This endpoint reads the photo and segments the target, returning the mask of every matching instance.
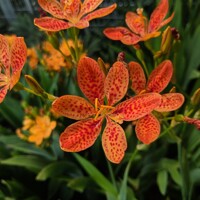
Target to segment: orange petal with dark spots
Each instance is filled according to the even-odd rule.
[[[102,135],[102,145],[106,156],[108,160],[114,163],[120,163],[124,156],[125,152],[125,151],[127,148],[127,144],[126,137],[124,131],[120,125],[114,122],[110,119],[108,117],[107,122],[107,124]]]
[[[71,27],[72,25],[65,21],[50,17],[43,17],[41,18],[35,18],[34,20],[34,24],[41,29],[46,31],[53,32],[54,32],[67,29]]]
[[[143,143],[145,144],[149,144],[156,140],[159,136],[160,132],[160,124],[158,120],[154,115],[150,114],[148,114],[137,121],[135,129],[137,138]]]
[[[173,74],[173,66],[171,61],[169,60],[165,60],[156,67],[152,72],[149,77],[149,79],[147,83],[147,91],[151,92],[155,92],[159,93],[163,90],[164,90],[166,86],[167,86],[171,79]]]
[[[161,101],[161,95],[157,93],[146,93],[144,94],[138,95],[122,102],[123,103],[118,104],[110,115],[112,119],[118,122],[123,121],[131,121],[136,120],[142,117],[143,117],[151,112],[157,107],[160,105]]]
[[[110,69],[105,80],[104,89],[105,87],[105,94],[107,98],[108,102],[108,105],[112,105],[116,103],[122,99],[125,95],[127,91],[129,82],[129,76],[127,68],[125,63],[118,61],[113,64],[113,65]]]
[[[63,7],[59,2],[60,1],[54,0],[38,0],[38,2],[41,8],[52,15],[53,16],[59,19],[65,19],[65,17]]]
[[[133,61],[128,64],[130,80],[131,80],[131,89],[137,94],[141,92],[141,91],[145,89],[146,83],[146,79],[143,69],[139,63],[135,62],[134,63]]]
[[[17,83],[20,77],[21,73],[21,71],[26,61],[27,55],[27,48],[23,37],[16,37],[13,41],[11,45],[10,53],[11,59],[12,76],[11,77],[10,89]]]
[[[155,108],[156,111],[161,112],[166,112],[173,111],[178,109],[183,105],[184,101],[184,96],[182,94],[178,93],[168,93],[163,95],[162,94],[161,102],[159,106]]]
[[[78,152],[86,149],[93,145],[95,141],[99,135],[101,130],[102,122],[102,118],[100,119],[95,120],[93,119],[86,119],[88,120],[79,121],[67,127],[64,131],[60,136],[59,143],[60,141],[60,146],[63,151],[70,152]]]
[[[168,12],[169,6],[168,0],[161,0],[159,4],[154,10],[150,17],[150,19],[148,29],[148,33],[153,32],[159,29],[161,24],[166,16]]]
[[[100,104],[103,104],[104,94],[104,87],[105,75],[96,61],[91,58],[87,57],[82,57],[84,58],[81,58],[78,64],[77,70],[77,74],[78,82],[80,88],[84,94],[93,104],[95,103],[95,99],[98,98],[98,102],[99,100]]]
[[[144,16],[141,16],[133,12],[127,12],[126,15],[126,22],[127,26],[131,29],[132,33],[133,31],[134,33],[139,35],[142,36],[146,33],[147,29],[146,26],[146,22],[144,18]]]
[[[1,88],[0,89],[0,103],[2,103],[7,93],[8,87],[9,86],[5,86]]]
[[[69,95],[65,95],[58,98],[53,102],[52,107],[53,111],[60,115],[73,119],[78,120],[85,119],[93,115],[95,115],[96,112],[93,106],[87,101],[83,98],[78,96]]]
[[[126,45],[133,45],[138,43],[138,42],[143,40],[143,38],[133,33],[129,33],[129,34],[124,35],[121,40],[122,43]]]

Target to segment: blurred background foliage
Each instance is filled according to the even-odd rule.
[[[112,200],[132,200],[136,199],[141,200],[179,200],[200,199],[200,132],[190,125],[182,124],[176,126],[174,130],[168,131],[167,126],[162,129],[169,134],[162,133],[160,138],[149,146],[138,144],[133,127],[129,124],[123,124],[128,142],[128,149],[123,162],[118,165],[111,164],[105,159],[99,138],[94,146],[78,154],[62,152],[59,147],[59,133],[63,131],[66,126],[72,123],[70,119],[51,117],[58,122],[50,138],[44,140],[43,145],[39,146],[19,138],[15,131],[22,127],[24,118],[27,114],[27,108],[31,109],[28,113],[34,116],[41,112],[47,112],[50,108],[50,102],[36,97],[23,91],[15,91],[7,95],[5,100],[0,106],[0,199],[13,200],[59,200],[80,200],[101,200],[105,199]],[[185,95],[186,101],[181,112],[191,108],[191,98],[196,89],[200,87],[200,56],[199,52],[200,42],[200,2],[196,0],[170,0],[170,12],[175,12],[175,16],[170,25],[176,28],[180,36],[180,40],[167,57],[173,61],[175,72],[173,85],[176,86],[177,90]],[[47,41],[47,36],[33,25],[33,19],[40,14],[36,9],[33,14],[27,13],[18,13],[16,18],[8,23],[1,18],[0,29],[0,34],[15,34],[19,36],[24,36],[28,47],[38,47],[37,54],[40,59],[36,68],[31,67],[28,61],[22,72],[21,82],[25,84],[24,74],[33,75],[46,91],[57,96],[76,93],[81,94],[74,82],[74,77],[69,76],[67,67],[56,70],[48,69],[42,58],[42,53],[50,53],[41,48],[43,41]],[[149,0],[133,1],[105,0],[103,6],[116,2],[118,6],[117,10],[110,16],[92,21],[90,27],[81,31],[80,38],[87,55],[95,59],[101,57],[105,63],[113,63],[116,59],[119,52],[125,52],[127,62],[133,60],[138,61],[136,51],[132,48],[106,38],[102,32],[105,27],[114,26],[125,26],[125,12],[134,11],[139,7],[143,7],[148,17],[159,1]],[[153,56],[146,45],[140,44],[144,49],[146,63],[149,68],[153,69]],[[161,38],[152,39],[150,45],[157,51],[159,50]],[[193,109],[199,110],[200,104]]]

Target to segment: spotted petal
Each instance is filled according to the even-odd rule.
[[[93,119],[86,119],[88,120],[79,121],[67,127],[61,135],[59,140],[60,142],[60,146],[63,151],[70,152],[78,152],[86,149],[93,145],[99,134],[100,134],[102,122],[102,119],[95,120]]]
[[[147,85],[147,91],[152,92],[156,92],[160,93],[166,87],[170,81],[173,74],[173,66],[171,61],[169,60],[165,60],[156,67],[152,72],[149,77],[149,79]]]
[[[11,82],[10,89],[17,83],[20,77],[21,71],[26,61],[27,53],[27,48],[23,37],[17,37],[13,40],[15,41],[12,41],[10,53],[11,59],[11,65],[12,71]]]
[[[85,119],[95,114],[96,113],[94,107],[87,101],[83,98],[78,96],[69,95],[65,95],[58,98],[53,102],[52,107],[53,111],[60,115],[73,119],[78,120]]]
[[[160,25],[166,16],[168,12],[169,6],[168,0],[161,0],[159,4],[154,10],[150,17],[149,25],[148,30],[149,33],[157,30],[160,28]]]
[[[65,19],[65,17],[63,7],[57,0],[38,0],[38,2],[42,9],[49,13],[53,16],[60,19]]]
[[[146,84],[146,80],[145,75],[143,69],[139,63],[135,62],[134,63],[133,61],[128,64],[130,80],[131,80],[131,89],[137,94],[141,92],[141,91],[145,89]]]
[[[114,122],[108,118],[107,120],[107,124],[102,135],[102,143],[104,151],[106,155],[107,159],[114,163],[120,163],[124,156],[125,152],[125,151],[127,148],[127,143],[124,131],[121,126]]]
[[[100,18],[108,15],[114,11],[114,8],[115,10],[117,6],[118,5],[114,4],[109,6],[108,7],[99,9],[95,11],[94,11],[83,18],[85,20],[89,21],[93,19]]]
[[[148,114],[153,110],[160,105],[161,101],[161,95],[157,93],[147,93],[139,95],[138,95],[122,102],[123,103],[118,104],[110,115],[110,117],[114,120],[118,122],[127,121],[131,121],[136,120]]]
[[[65,20],[60,20],[55,18],[49,17],[43,17],[41,18],[35,18],[34,20],[34,24],[38,27],[42,29],[43,30],[52,32],[50,31],[53,31],[54,32],[67,29],[71,27],[73,25],[71,25],[67,22],[63,21]]]
[[[126,45],[133,45],[138,43],[138,42],[143,40],[143,38],[133,33],[129,33],[129,34],[124,35],[121,40],[122,43]]]
[[[162,95],[161,104],[157,107],[155,109],[156,111],[161,112],[167,112],[176,110],[181,107],[184,102],[184,96],[182,94],[178,93],[169,93]]]
[[[84,57],[82,58],[81,58],[78,64],[77,73],[78,83],[80,88],[84,94],[93,104],[95,103],[95,99],[98,98],[99,102],[102,104],[103,104],[104,94],[104,85],[105,75],[96,61],[88,57]]]
[[[127,12],[126,15],[126,23],[127,25],[134,33],[139,35],[142,36],[145,34],[146,30],[146,23],[144,17],[137,14],[133,12]]]
[[[125,96],[128,86],[129,82],[129,78],[128,71],[126,67],[125,63],[118,61],[116,62],[115,62],[109,71],[109,72],[105,80],[105,84],[104,86],[105,90],[105,94],[108,100],[108,104],[111,105],[115,104]]]
[[[5,36],[4,36],[0,34],[0,68],[3,67],[5,67],[3,68],[7,70],[5,72],[8,77],[10,74],[10,63],[11,65],[10,56],[10,51],[8,42]]]
[[[150,114],[148,114],[137,121],[135,129],[137,138],[142,142],[145,144],[149,144],[156,140],[158,137],[160,133],[160,124],[156,117],[154,115]]]
[[[1,88],[0,89],[0,103],[2,103],[7,93],[8,87],[9,86],[5,86]]]

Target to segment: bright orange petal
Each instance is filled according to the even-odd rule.
[[[116,103],[122,99],[125,95],[127,91],[129,82],[129,76],[127,68],[125,63],[118,61],[113,64],[113,65],[110,69],[105,80],[105,84],[104,86],[105,90],[105,94],[107,98],[108,102],[108,105],[112,105]]]
[[[131,33],[127,28],[123,27],[115,27],[113,28],[108,28],[104,29],[103,34],[104,32],[105,36],[112,40],[120,40],[122,39],[124,35]]]
[[[137,14],[133,12],[127,12],[126,14],[126,18],[125,20],[127,25],[130,29],[132,31],[136,34],[140,35],[141,36],[145,35],[146,31],[147,31],[145,25],[146,27],[146,23],[144,17]]]
[[[65,19],[65,17],[63,7],[59,2],[60,1],[54,0],[38,0],[38,2],[41,8],[52,15],[53,16],[60,19]]]
[[[143,69],[139,63],[135,62],[134,63],[133,61],[128,64],[130,80],[131,80],[131,89],[137,94],[141,92],[141,91],[145,89],[146,83],[146,79]]]
[[[87,57],[82,57],[84,58],[81,58],[78,64],[77,70],[77,74],[78,82],[79,86],[84,94],[93,104],[95,103],[95,99],[98,98],[99,102],[102,104],[103,104],[104,94],[104,85],[105,75],[96,61],[91,58]]]
[[[1,65],[3,65],[4,68],[8,70],[5,71],[9,71],[9,74],[6,75],[10,75],[10,53],[9,44],[5,36],[4,36],[0,34],[0,68],[2,67]]]
[[[84,1],[82,5],[79,17],[81,17],[88,13],[89,13],[96,9],[103,1],[104,0],[84,0]]]
[[[65,95],[58,98],[53,102],[52,107],[53,111],[60,115],[73,119],[78,120],[85,119],[95,114],[96,113],[94,107],[87,101],[83,98],[78,96],[69,95]]]
[[[181,107],[184,102],[184,96],[182,94],[178,93],[169,93],[162,95],[161,104],[157,107],[155,109],[156,111],[161,112],[167,112],[176,110]]]
[[[102,124],[102,119],[95,120],[93,119],[88,119],[86,120],[80,121],[73,124],[67,127],[61,135],[60,138],[60,146],[63,151],[72,152],[76,152],[84,150],[88,148],[93,145],[95,141],[100,133]]]
[[[136,120],[148,114],[153,110],[160,105],[161,101],[161,95],[157,93],[146,93],[144,94],[138,95],[127,100],[122,102],[123,103],[118,104],[111,114],[110,113],[111,118],[115,120],[120,122],[120,120],[129,121],[131,121]]]
[[[87,27],[89,27],[89,22],[86,20],[82,19],[78,21],[78,22],[74,24],[70,23],[73,24],[70,26],[73,26],[79,29],[83,29]]]
[[[108,15],[114,11],[116,9],[117,5],[118,4],[112,4],[112,5],[105,8],[102,8],[95,11],[85,16],[83,19],[89,21],[93,19],[100,18]]]
[[[125,151],[127,148],[127,144],[126,137],[124,131],[120,125],[114,122],[108,118],[107,120],[107,124],[102,135],[102,145],[106,156],[108,160],[114,163],[120,163],[124,156],[125,152]]]
[[[155,9],[152,14],[151,13],[148,29],[148,33],[153,32],[159,29],[162,22],[166,16],[169,8],[168,0],[161,0],[159,4]]]
[[[156,92],[160,93],[166,87],[170,81],[173,74],[173,66],[171,61],[169,60],[165,60],[156,67],[152,72],[149,77],[149,79],[147,85],[147,91],[152,92]]]
[[[34,20],[34,24],[41,29],[47,31],[51,31],[49,32],[53,31],[54,32],[67,29],[71,27],[69,23],[64,21],[65,20],[60,20],[55,18],[49,17],[44,17],[40,18],[35,18]]]
[[[2,103],[7,93],[8,87],[9,86],[4,86],[6,87],[0,88],[0,103]]]
[[[145,144],[149,144],[156,140],[158,137],[160,133],[160,124],[156,117],[154,115],[150,114],[148,115],[147,115],[137,121],[135,129],[137,138],[142,142]]]
[[[21,71],[26,61],[27,53],[27,48],[23,37],[16,37],[11,45],[11,65],[12,71],[11,82],[10,89],[17,83],[20,77]]]
[[[127,34],[122,37],[121,42],[126,45],[132,45],[136,44],[141,41],[142,41],[143,38],[133,33],[129,33],[131,34]]]
[[[173,18],[174,17],[174,13],[172,13],[172,15],[161,23],[160,26],[160,28],[165,25],[169,23]]]

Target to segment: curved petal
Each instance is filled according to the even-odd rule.
[[[54,0],[38,0],[38,2],[41,8],[52,15],[53,16],[60,19],[65,19],[64,11],[63,10],[63,6],[58,2],[60,1]]]
[[[136,34],[140,35],[141,36],[145,35],[146,30],[147,32],[146,24],[144,16],[141,15],[141,16],[133,12],[127,12],[126,14],[126,18],[125,20],[127,25],[130,29],[132,31]]]
[[[124,120],[125,121],[131,121],[136,120],[148,114],[154,110],[161,102],[161,95],[157,93],[146,93],[144,94],[138,95],[127,100],[117,105],[110,115],[111,118],[116,121],[119,122]]]
[[[76,23],[74,24],[70,22],[71,24],[71,26],[73,26],[79,29],[83,29],[87,27],[89,27],[89,22],[86,20],[82,19],[80,20]]]
[[[131,33],[127,28],[123,27],[114,27],[112,28],[108,28],[104,29],[103,34],[104,32],[105,36],[112,40],[120,40],[122,39],[124,35],[128,34],[132,34]]]
[[[16,37],[12,43],[11,46],[10,55],[11,53],[11,63],[12,73],[11,80],[10,89],[17,83],[20,77],[21,71],[26,61],[27,53],[27,48],[23,37]]]
[[[139,63],[135,62],[134,63],[133,61],[128,64],[130,80],[131,80],[131,89],[137,94],[141,92],[141,91],[145,89],[146,83],[146,79],[143,69]]]
[[[103,104],[104,94],[104,85],[105,75],[96,61],[91,58],[87,57],[82,57],[84,58],[81,58],[78,64],[77,70],[77,74],[78,82],[80,88],[84,94],[93,104],[95,103],[95,99],[98,98],[98,102],[99,100],[100,104]]]
[[[65,95],[58,98],[53,102],[52,107],[53,111],[60,115],[73,119],[78,120],[85,119],[93,115],[95,115],[96,112],[93,106],[87,101],[83,98],[78,96],[69,95]]]
[[[49,32],[53,31],[54,32],[67,29],[71,27],[73,25],[71,25],[67,22],[63,21],[65,20],[60,20],[55,18],[49,17],[44,17],[40,18],[35,18],[34,20],[34,24],[41,29],[47,31],[51,31]]]
[[[9,44],[5,36],[4,36],[0,34],[0,68],[3,67],[7,70],[5,72],[7,76],[10,76],[10,67],[11,63],[10,56],[10,51]]]
[[[169,60],[165,60],[156,67],[152,72],[149,77],[149,79],[147,83],[147,91],[152,92],[156,92],[160,93],[166,87],[170,81],[173,74],[173,66],[171,61]]]
[[[78,152],[86,149],[93,145],[99,134],[100,134],[102,122],[102,118],[97,120],[91,119],[89,119],[77,122],[67,127],[61,135],[59,140],[60,142],[60,146],[63,151],[72,152]]]
[[[116,103],[122,99],[125,95],[127,91],[129,82],[129,77],[127,68],[125,63],[118,61],[113,64],[113,65],[110,69],[105,80],[104,89],[105,87],[105,94],[107,98],[108,102],[108,105],[112,105]]]
[[[172,15],[161,23],[159,28],[160,28],[167,24],[173,19],[174,15],[174,13],[172,13]]]
[[[155,109],[156,111],[161,112],[167,112],[176,110],[181,107],[184,102],[184,96],[182,94],[178,93],[169,93],[162,95],[161,104],[157,107]]]
[[[160,124],[158,120],[154,115],[150,114],[148,115],[147,115],[137,121],[135,129],[137,138],[142,142],[145,144],[149,144],[156,140],[158,137],[160,133]]]
[[[84,0],[84,2],[82,4],[81,10],[79,16],[80,17],[81,17],[86,14],[91,12],[97,8],[103,1],[104,0]]]
[[[116,9],[117,5],[118,4],[113,4],[109,6],[104,8],[99,9],[85,16],[83,19],[89,21],[93,19],[100,18],[108,15],[114,11]]]
[[[9,86],[5,86],[1,88],[0,89],[0,103],[2,103],[7,93],[8,87]]]
[[[114,163],[120,163],[124,156],[125,152],[125,151],[127,148],[127,144],[126,137],[124,131],[121,126],[114,122],[108,118],[107,120],[107,124],[102,135],[102,145],[106,156],[108,160]]]
[[[64,14],[68,20],[73,19],[75,17],[79,18],[78,15],[79,15],[82,4],[81,0],[79,0],[67,1],[66,4],[64,0],[62,1],[61,2],[61,3],[64,9]]]
[[[168,12],[169,6],[168,0],[161,0],[159,4],[154,10],[150,17],[149,25],[148,27],[148,31],[149,33],[157,30],[160,28],[160,25],[166,16]]]
[[[127,34],[122,37],[121,42],[126,45],[132,45],[136,44],[141,41],[143,40],[143,38],[133,33],[129,33],[131,34]]]

